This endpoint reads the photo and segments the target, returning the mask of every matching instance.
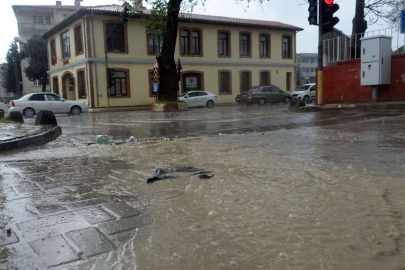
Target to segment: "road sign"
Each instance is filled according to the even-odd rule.
[[[155,69],[159,69],[159,65],[156,57],[154,60],[154,63],[153,68]]]
[[[158,82],[159,80],[159,72],[157,68],[154,68],[153,77],[154,82]]]
[[[154,93],[158,93],[159,83],[160,82],[153,82],[153,86],[152,91]]]
[[[403,33],[404,35],[405,31],[405,10],[402,10],[401,13],[401,33]]]

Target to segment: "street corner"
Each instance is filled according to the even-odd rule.
[[[94,158],[89,162],[85,158],[82,164],[86,164],[86,169],[94,169],[103,165],[103,173],[83,177],[75,164],[78,159],[69,159],[58,161],[65,166],[59,168],[57,160],[20,160],[6,162],[2,169],[2,183],[5,188],[2,197],[5,202],[4,207],[4,220],[5,228],[0,235],[0,247],[17,247],[21,256],[32,256],[31,249],[36,255],[31,259],[46,267],[68,266],[75,262],[79,263],[93,257],[115,250],[121,245],[134,238],[139,228],[150,225],[152,219],[136,208],[136,195],[127,191],[123,194],[107,195],[100,189],[109,189],[112,182],[110,176],[122,171],[119,175],[126,175],[128,171],[132,169],[132,163],[126,163],[108,158]],[[30,249],[20,248],[28,245]],[[13,216],[12,220],[6,217]]]

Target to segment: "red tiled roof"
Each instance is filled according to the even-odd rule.
[[[268,27],[285,28],[292,29],[296,28],[296,30],[302,30],[301,28],[291,25],[279,22],[273,21],[258,20],[237,18],[218,16],[207,15],[197,14],[183,14],[184,17],[188,19],[195,20],[204,20],[216,22],[230,23],[235,24],[251,25],[255,26],[259,25]]]
[[[13,5],[12,7],[13,9],[18,8],[37,8],[42,9],[40,8],[47,9],[68,9],[77,10],[81,8],[83,8],[83,6],[79,6],[67,5],[63,5],[59,6],[55,5]]]
[[[198,20],[215,23],[223,23],[250,26],[259,26],[273,28],[281,28],[299,31],[304,29],[295,26],[274,21],[257,20],[249,19],[244,19],[228,17],[207,15],[197,14],[185,13],[181,15],[180,20],[184,19],[191,20]],[[123,6],[113,5],[106,5],[108,6],[85,7],[85,9],[97,11],[116,12],[123,12]],[[149,10],[145,9],[144,13],[149,13]],[[136,12],[137,15],[142,13]]]
[[[304,29],[292,25],[286,24],[280,22],[260,20],[244,19],[227,17],[207,15],[195,14],[188,13],[186,14],[182,14],[179,20],[183,22],[192,22],[208,24],[233,25],[237,26],[246,27],[253,27],[275,29],[287,30],[292,31],[301,31]],[[73,6],[71,7],[77,9],[77,11],[71,15],[68,19],[66,19],[51,29],[46,32],[42,37],[46,38],[59,29],[64,27],[68,24],[72,22],[69,18],[73,19],[90,13],[97,15],[116,15],[113,13],[119,13],[123,11],[123,7],[118,5],[104,5],[100,6],[85,6],[77,7]],[[151,11],[144,9],[142,13],[140,12],[135,12],[131,17],[139,17],[143,14],[147,14]],[[37,7],[36,5],[31,7]]]

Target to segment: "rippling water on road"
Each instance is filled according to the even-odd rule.
[[[137,193],[137,198],[132,205],[139,208],[150,216],[153,222],[149,225],[121,236],[125,240],[114,250],[83,262],[69,265],[73,269],[309,269],[405,269],[405,242],[402,235],[405,229],[405,134],[405,118],[389,118],[328,127],[316,127],[251,134],[191,138],[172,141],[142,142],[117,146],[61,147],[54,153],[51,148],[35,152],[35,158],[61,160],[79,155],[104,161],[121,160],[123,165],[117,167],[118,172],[104,171],[117,179],[110,181],[100,188],[111,194]],[[184,173],[178,178],[146,184],[147,178],[151,177],[157,168],[166,168],[188,166],[209,170],[215,173],[214,177],[205,181]],[[102,174],[103,167],[94,168],[89,164],[90,168]],[[34,158],[27,153],[17,158]]]

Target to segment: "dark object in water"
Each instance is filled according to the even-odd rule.
[[[212,175],[206,174],[201,174],[200,176],[199,174],[199,179],[209,179],[213,177],[215,175],[211,174]]]
[[[12,111],[9,113],[10,119],[11,120],[18,123],[24,124],[23,116],[22,116],[21,112],[16,111]]]
[[[209,179],[213,177],[215,175],[212,172],[208,171],[202,171],[197,173],[191,174],[194,175],[198,175],[199,179]]]
[[[56,126],[58,125],[57,122],[56,118],[53,112],[51,111],[44,110],[40,110],[38,114],[37,115],[35,122],[35,126],[42,125],[49,125]]]
[[[305,102],[296,98],[293,98],[290,103],[289,108],[290,111],[297,111],[300,107],[304,107],[306,106]]]
[[[153,177],[148,179],[146,183],[151,183],[162,180],[173,179],[177,177],[169,175],[167,174],[174,173],[193,173],[192,176],[197,175],[198,175],[199,179],[209,179],[213,177],[214,175],[212,172],[192,167],[176,167],[165,170],[166,169],[157,169]]]

